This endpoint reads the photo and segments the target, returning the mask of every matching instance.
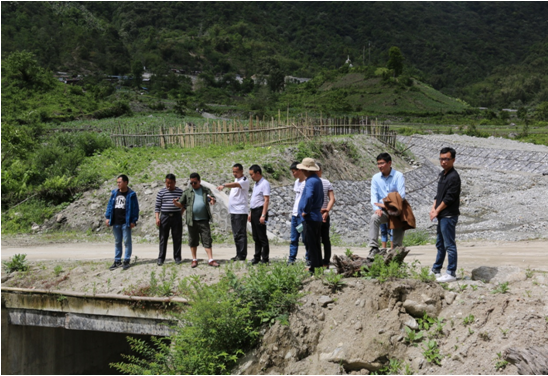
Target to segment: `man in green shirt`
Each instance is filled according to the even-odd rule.
[[[208,256],[208,265],[219,268],[219,264],[213,259],[212,252],[212,242],[211,231],[209,223],[212,219],[211,211],[208,204],[213,205],[216,201],[210,189],[202,185],[199,173],[192,173],[190,176],[190,183],[191,187],[186,189],[178,200],[174,199],[173,201],[176,206],[182,209],[183,214],[186,210],[185,220],[187,224],[189,237],[189,247],[190,245],[193,260],[190,267],[195,268],[198,264],[197,253],[197,249],[201,237],[202,244]]]

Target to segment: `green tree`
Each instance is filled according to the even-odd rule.
[[[395,77],[399,76],[402,73],[403,69],[403,64],[404,58],[402,53],[399,47],[394,46],[390,48],[389,53],[389,59],[387,63],[388,68],[393,70],[394,72]]]
[[[539,104],[536,109],[536,117],[538,120],[547,121],[548,119],[548,101],[547,103],[546,101]]]
[[[2,85],[3,89],[7,86],[44,91],[51,89],[55,84],[55,80],[50,72],[39,66],[33,54],[25,51],[17,51],[10,54],[6,60],[2,63]]]
[[[143,64],[139,61],[134,61],[132,64],[132,75],[134,76],[135,82],[136,87],[141,87],[142,81],[142,75],[144,71]]]

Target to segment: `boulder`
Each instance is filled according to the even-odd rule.
[[[519,267],[510,266],[490,267],[486,266],[482,266],[472,270],[472,280],[482,280],[480,281],[496,284],[498,283],[524,281],[527,278],[525,273],[521,271]]]

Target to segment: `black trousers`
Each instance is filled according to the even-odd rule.
[[[240,258],[245,260],[247,256],[247,224],[248,214],[230,214],[232,231],[236,248],[236,257]]]
[[[322,267],[321,240],[321,230],[323,222],[319,221],[305,221],[303,230],[304,234],[304,241],[308,249],[309,254],[310,268],[310,272],[313,273],[315,268]]]
[[[269,262],[269,243],[267,235],[267,226],[260,224],[260,218],[262,214],[263,207],[251,209],[251,223],[253,235],[253,239],[255,243],[255,250],[254,259],[258,261],[262,260],[262,262]],[[269,218],[267,214],[265,221]]]
[[[173,242],[174,260],[181,260],[182,229],[182,220],[181,211],[176,212],[169,213],[161,213],[160,219],[159,234],[160,241],[159,246],[159,253],[158,260],[165,261],[168,241],[170,230],[171,230]]]
[[[322,222],[321,231],[321,242],[323,245],[324,251],[324,255],[322,263],[324,267],[325,266],[330,264],[331,252],[332,252],[331,248],[330,233],[330,218],[328,215],[326,222]]]

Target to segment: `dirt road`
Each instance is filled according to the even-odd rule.
[[[479,266],[497,266],[510,265],[525,268],[530,267],[534,269],[548,271],[548,241],[525,241],[523,242],[463,242],[458,244],[458,266],[468,271]],[[1,254],[2,261],[16,254],[23,253],[27,255],[27,259],[35,261],[42,260],[89,260],[112,259],[114,255],[114,245],[109,243],[68,243],[62,244],[31,246],[3,246]],[[405,261],[411,262],[416,258],[425,266],[433,263],[436,253],[435,245],[411,246],[411,252]],[[133,244],[133,256],[138,256],[140,260],[157,258],[158,246],[154,244]],[[235,253],[233,245],[219,245],[213,247],[214,257],[218,260],[229,260]],[[287,258],[289,246],[271,246],[271,258]],[[350,247],[353,252],[361,256],[367,255],[367,248]],[[333,247],[333,254],[344,254],[346,247]],[[183,247],[183,257],[189,260],[191,255],[188,247]],[[206,255],[201,246],[198,251],[198,257],[203,259]],[[248,249],[248,260],[252,259],[253,249],[252,243]],[[304,246],[299,251],[299,257],[303,257]],[[168,257],[171,253],[171,243],[168,249]],[[168,262],[173,261],[169,257]]]

